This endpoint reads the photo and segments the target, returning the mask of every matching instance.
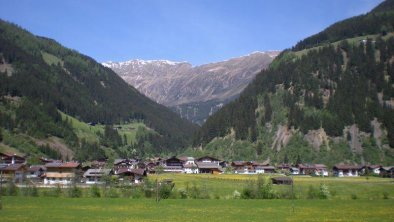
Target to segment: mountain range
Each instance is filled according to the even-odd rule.
[[[132,60],[124,62],[107,62],[102,64],[112,69],[128,83],[153,100],[170,108],[176,112],[182,117],[201,125],[209,115],[211,115],[219,109],[225,104],[235,99],[242,91],[254,78],[257,73],[266,68],[279,53],[279,51],[269,51],[265,52],[254,52],[248,55],[219,62],[197,66],[193,66],[189,63],[185,62],[176,62],[165,60]]]

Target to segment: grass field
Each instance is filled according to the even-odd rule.
[[[316,187],[323,183],[327,185],[331,193],[331,199],[343,200],[352,199],[352,198],[374,200],[383,198],[383,193],[388,193],[389,197],[394,198],[394,179],[387,178],[371,177],[340,178],[336,177],[296,177],[294,179],[294,191],[299,199],[306,199],[308,190],[311,185]],[[162,174],[157,178],[162,179],[172,179],[175,184],[175,189],[184,188],[195,184],[200,187],[206,189],[209,193],[217,195],[221,198],[230,198],[235,190],[241,192],[246,185],[247,181],[258,179],[256,175],[246,175],[224,174],[219,175],[203,174],[191,175],[193,174]],[[291,186],[282,185],[280,186],[274,185],[274,190],[281,192],[289,191]],[[153,180],[157,179],[156,175],[151,175],[149,178]]]
[[[98,133],[104,133],[104,125],[98,124],[92,126],[86,123],[82,122],[77,119],[66,114],[62,112],[60,112],[62,116],[63,120],[67,118],[69,122],[70,121],[75,133],[76,133],[79,139],[85,138],[88,142],[98,142],[99,138],[97,134]],[[129,145],[136,141],[136,133],[138,129],[138,127],[146,127],[144,123],[140,122],[134,122],[132,123],[125,124],[119,125],[114,125],[114,127],[119,127],[118,133],[122,136],[122,140],[125,134]]]
[[[246,200],[240,199],[232,199],[234,190],[242,191],[247,183],[257,179],[257,175],[235,175],[231,174],[211,175],[162,174],[149,176],[150,180],[172,179],[175,184],[175,193],[178,189],[195,185],[208,191],[211,199],[163,199],[157,204],[154,198],[145,198],[139,195],[138,199],[126,198],[89,198],[89,189],[83,189],[83,198],[53,197],[47,197],[43,196],[44,188],[41,188],[39,197],[9,196],[2,197],[3,208],[0,212],[0,221],[136,221],[344,221],[348,222],[355,221],[374,221],[378,222],[387,221],[394,221],[394,180],[374,177],[341,178],[295,177],[294,189],[297,194],[297,199]],[[332,194],[327,200],[307,199],[308,186],[318,186],[322,183],[326,184]],[[292,186],[274,185],[274,191],[279,192],[289,190]],[[384,199],[383,193],[388,194]]]
[[[99,199],[89,198],[59,198],[39,197],[35,198],[17,197],[4,197],[3,202],[3,208],[0,212],[0,221],[98,221],[269,221],[341,221],[352,222],[372,221],[381,222],[394,220],[394,200],[378,200],[374,201],[362,200],[240,200],[163,200],[157,204],[153,199],[109,199],[103,198]]]

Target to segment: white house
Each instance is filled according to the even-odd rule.
[[[333,172],[335,176],[342,177],[349,176],[347,177],[359,176],[359,172],[361,169],[361,167],[360,166],[348,165],[338,164],[333,167]]]
[[[110,174],[111,170],[112,169],[89,169],[84,173],[83,177],[85,178],[85,183],[88,184],[102,184],[105,182],[102,180],[103,176],[107,176]]]
[[[184,173],[189,174],[198,174],[199,172],[199,170],[197,164],[196,165],[195,161],[193,157],[187,157],[186,161],[183,166],[184,172]]]

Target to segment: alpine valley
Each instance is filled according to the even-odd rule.
[[[124,62],[107,62],[102,64],[112,69],[128,83],[153,100],[170,108],[179,114],[180,116],[200,125],[204,123],[207,118],[222,107],[225,104],[237,98],[244,88],[253,80],[257,73],[266,68],[279,53],[278,51],[270,51],[266,52],[255,52],[248,55],[220,62],[207,64],[194,67],[189,63],[185,62],[174,62],[166,60],[132,60]]]
[[[109,62],[102,64],[87,56],[62,46],[54,40],[34,35],[14,24],[0,20],[0,152],[14,153],[25,156],[31,164],[40,157],[71,159],[81,162],[103,158],[141,158],[176,155],[199,156],[210,155],[223,160],[244,160],[269,161],[273,164],[280,163],[323,163],[330,167],[338,163],[356,163],[393,165],[394,158],[394,0],[386,0],[368,13],[341,21],[281,52],[256,52],[246,56],[194,67],[185,62],[131,60],[126,62]]]

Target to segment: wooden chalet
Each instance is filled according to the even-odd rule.
[[[178,158],[174,156],[170,158],[169,158],[164,161],[164,167],[163,165],[164,171],[164,172],[181,173],[183,173],[183,161]]]
[[[45,174],[44,183],[50,185],[54,184],[58,184],[65,185],[72,184],[74,179],[77,177],[80,169],[80,163],[76,162],[54,162],[45,164],[47,170]]]
[[[85,181],[86,184],[102,184],[105,182],[103,178],[110,175],[112,171],[111,169],[88,169],[83,175],[83,177]]]
[[[389,166],[385,167],[381,167],[379,171],[380,171],[380,176],[390,178],[394,178],[394,166]]]
[[[130,169],[122,168],[124,169],[119,169],[117,173],[115,174],[120,177],[119,181],[120,180],[124,182],[128,182],[138,184],[142,182],[143,180],[147,175],[147,174],[146,170],[142,169]]]
[[[271,173],[275,172],[275,167],[273,166],[269,166],[268,163],[263,163],[252,161],[233,161],[231,164],[231,166],[236,174],[254,174],[267,173]]]
[[[328,176],[328,172],[327,167],[323,164],[298,164],[299,174],[303,175],[307,175],[324,176]]]
[[[333,173],[335,176],[342,177],[346,177],[346,176],[350,177],[355,176],[359,176],[360,172],[361,171],[363,167],[358,165],[350,165],[342,164],[338,164],[333,167]]]
[[[202,157],[201,157],[197,159],[196,158],[196,162],[214,163],[218,164],[219,165],[222,161],[216,158],[209,156],[204,156]]]
[[[0,153],[0,163],[7,164],[24,164],[26,163],[26,159],[23,157],[16,154],[6,153]]]
[[[219,174],[223,172],[223,170],[221,166],[220,167],[218,163],[206,162],[196,162],[196,163],[198,170],[199,173],[215,174]]]
[[[43,165],[31,165],[27,170],[27,172],[26,177],[30,179],[41,179],[41,177],[45,175],[46,169],[47,168]]]
[[[1,164],[0,167],[0,173],[2,176],[2,181],[0,181],[0,182],[5,181],[12,181],[16,183],[21,183],[24,181],[26,174],[27,170],[27,166],[25,164],[21,163],[17,164]]]

